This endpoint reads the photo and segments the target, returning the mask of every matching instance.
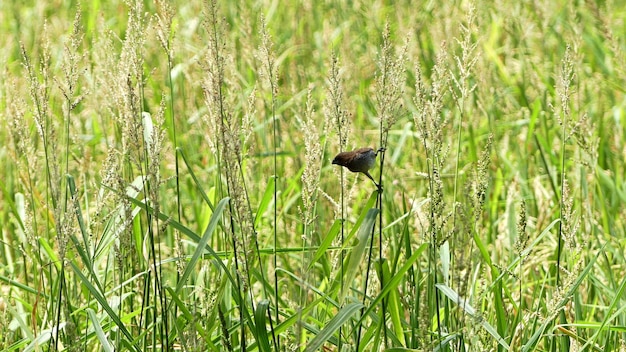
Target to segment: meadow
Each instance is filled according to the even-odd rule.
[[[0,231],[0,351],[626,351],[625,165],[626,3],[617,1],[306,1],[61,1],[0,1]],[[370,172],[381,189],[365,176],[331,163],[338,153],[364,147],[383,148]]]

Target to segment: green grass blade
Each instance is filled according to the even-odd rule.
[[[400,345],[406,345],[404,333],[404,327],[402,323],[404,312],[402,309],[402,303],[399,295],[397,285],[395,288],[388,290],[386,303],[387,311],[391,325],[391,330],[394,334],[393,338],[397,340]],[[381,278],[383,287],[388,286],[388,282],[392,275],[389,266],[389,261],[383,260],[377,260],[377,270],[380,280]]]
[[[341,228],[342,221],[338,219],[334,221],[334,222],[330,229],[326,235],[323,239],[318,249],[317,249],[311,262],[309,265],[309,270],[319,259],[328,254],[328,250],[338,234]]]
[[[266,326],[267,322],[266,316],[268,312],[268,308],[270,304],[270,300],[262,300],[257,306],[254,314],[256,330],[256,336],[260,352],[261,351],[267,352],[272,351],[269,342],[269,338],[267,332]]]
[[[92,308],[87,308],[86,310],[94,328],[97,337],[100,342],[102,350],[106,352],[113,352],[114,350],[113,346],[109,342],[95,313]]]
[[[405,275],[409,270],[417,261],[425,250],[429,248],[428,243],[424,243],[407,259],[403,266],[398,269],[398,270],[391,279],[389,279],[383,289],[370,304],[358,323],[359,325],[365,316],[366,317],[380,304],[382,300],[392,289],[396,289],[401,281],[405,278]]]
[[[221,200],[217,205],[214,210],[209,223],[192,256],[176,286],[175,292],[178,296],[182,288],[186,283],[188,278],[194,270],[196,265],[204,252],[209,241],[220,220],[227,203],[231,199],[227,197]]]
[[[126,338],[129,346],[131,346],[135,351],[139,352],[139,348],[135,344],[134,338],[126,328],[125,324],[121,320],[117,314],[115,313],[106,300],[100,293],[91,283],[86,276],[84,276],[80,269],[76,265],[73,261],[69,263],[70,265],[82,284],[86,287],[92,296],[97,300],[100,305],[105,311],[117,326],[121,332]]]
[[[267,207],[268,207],[271,201],[273,201],[275,184],[276,177],[270,177],[269,182],[266,187],[265,191],[257,209],[255,218],[254,223],[255,228],[258,228],[263,215],[267,211]]]
[[[550,309],[559,310],[567,304],[572,296],[590,272],[598,258],[606,246],[606,242],[602,247],[588,264],[559,302],[554,307],[550,307]],[[523,352],[534,350],[539,340],[549,325],[555,322],[551,319],[545,319],[543,323],[535,330],[533,334],[522,347]]]
[[[354,246],[350,252],[347,266],[345,269],[346,276],[344,281],[350,285],[352,284],[358,272],[367,248],[371,235],[372,229],[379,211],[378,209],[372,208],[367,211],[367,214],[359,229],[358,236],[358,243]],[[343,302],[347,293],[351,291],[348,290],[343,290],[339,299],[339,302]]]
[[[327,325],[317,334],[315,338],[311,340],[304,351],[309,352],[318,351],[327,340],[348,320],[360,310],[364,306],[360,303],[350,303],[340,310],[334,318],[329,321]]]
[[[458,293],[448,286],[441,284],[436,284],[436,286],[450,301],[454,303],[460,308],[467,314],[473,318],[478,320],[480,325],[492,336],[494,337],[499,344],[507,350],[509,350],[510,346],[498,332],[495,327],[494,327],[478,314],[477,312],[471,305],[458,295]]]
[[[213,211],[214,206],[205,192],[201,182],[199,181],[197,177],[193,171],[193,167],[192,166],[189,162],[185,154],[183,149],[179,147],[177,151],[182,158],[186,166],[189,173],[193,180],[196,187],[201,196],[209,206]]]

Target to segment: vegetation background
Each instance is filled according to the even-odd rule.
[[[624,203],[626,199],[624,117],[626,3],[619,1],[252,1],[5,1],[0,2],[0,165],[0,351],[70,350],[297,351],[507,351],[626,350]],[[385,188],[379,193],[369,179],[330,164],[334,154],[364,146],[385,148],[373,173]]]

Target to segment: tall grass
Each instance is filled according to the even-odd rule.
[[[373,3],[177,1],[127,1],[83,3],[0,3],[2,82],[0,86],[1,146],[0,351],[68,350],[301,351],[619,350],[626,344],[623,332],[624,252],[625,153],[623,69],[625,5],[618,3],[495,3],[486,1],[418,4],[406,1]],[[362,176],[330,164],[335,154],[365,146],[384,149],[373,172],[383,191]]]

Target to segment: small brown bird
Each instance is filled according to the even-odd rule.
[[[376,161],[377,154],[386,150],[382,148],[375,152],[373,148],[365,147],[351,151],[339,153],[333,160],[331,164],[336,164],[345,167],[352,172],[360,172],[364,174],[373,181],[379,190],[381,190],[381,186],[377,184],[373,177],[369,174],[368,170],[372,168]]]

